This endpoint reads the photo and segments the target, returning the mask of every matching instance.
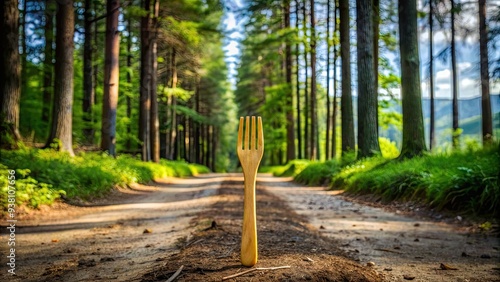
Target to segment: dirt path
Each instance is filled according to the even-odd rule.
[[[223,277],[245,270],[239,262],[239,247],[242,213],[242,175],[222,175],[212,174],[196,178],[173,179],[148,186],[137,185],[131,189],[121,191],[89,207],[79,207],[63,205],[20,220],[16,232],[16,278],[7,276],[4,262],[0,268],[0,281],[166,281],[182,264],[184,268],[178,281],[220,281]],[[380,209],[353,203],[320,187],[303,187],[286,179],[259,175],[257,197],[259,260],[257,267],[268,267],[288,265],[292,268],[273,271],[255,271],[230,281],[381,281],[405,281],[403,275],[416,281],[500,281],[498,239],[480,234],[472,234],[453,226],[407,217]],[[459,270],[439,270],[441,262]],[[367,262],[373,262],[375,266],[367,266]],[[2,243],[2,256],[6,245]]]
[[[348,201],[336,191],[325,191],[323,187],[304,187],[294,183],[289,179],[279,179],[262,175],[259,179],[265,188],[288,202],[294,211],[307,217],[310,223],[324,235],[339,241],[339,246],[362,264],[374,263],[374,269],[384,274],[386,281],[405,281],[404,276],[408,278],[414,277],[414,281],[500,281],[500,238],[471,232],[458,226],[405,216],[379,208],[362,205]],[[455,270],[443,270],[439,267],[442,263],[457,269]]]
[[[193,230],[190,224],[192,218],[217,200],[215,196],[224,178],[220,175],[213,174],[197,178],[185,179],[171,179],[150,186],[138,185],[131,190],[127,190],[107,201],[100,201],[99,206],[81,207],[66,206],[45,212],[43,218],[26,219],[18,221],[16,233],[16,278],[8,276],[2,259],[0,281],[136,281],[153,266],[159,263],[169,255],[177,251],[177,244],[184,242],[190,237]]]

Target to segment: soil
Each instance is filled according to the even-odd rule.
[[[150,185],[138,185],[129,189],[117,190],[104,200],[76,205],[59,204],[51,208],[18,217],[16,228],[16,276],[7,276],[4,261],[0,267],[0,281],[166,281],[182,266],[182,270],[175,281],[221,281],[224,277],[250,270],[239,263],[242,215],[243,184],[241,175],[211,174],[195,178],[163,180]],[[227,281],[408,281],[500,281],[500,267],[499,240],[497,236],[452,223],[445,223],[401,213],[396,210],[387,210],[350,199],[334,191],[325,191],[323,187],[304,187],[287,179],[258,175],[257,202],[259,261],[255,267],[261,268],[290,266],[282,269],[252,271]]]

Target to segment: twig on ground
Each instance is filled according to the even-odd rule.
[[[400,252],[391,250],[389,249],[376,248],[373,250],[388,252],[400,254]]]
[[[204,241],[204,239],[200,239],[198,240],[189,242],[183,247],[185,248],[191,245],[198,243],[202,241]]]
[[[171,282],[175,280],[179,275],[183,269],[184,267],[184,265],[181,265],[179,269],[167,280],[165,281],[167,282]]]
[[[258,268],[254,268],[238,273],[228,276],[222,278],[223,281],[226,280],[240,276],[241,276],[248,273],[259,270],[273,270],[282,269],[291,268],[291,266],[280,266],[278,267],[273,267],[263,268],[265,267]]]
[[[304,261],[313,262],[314,262],[314,260],[308,257],[306,257],[305,256]]]

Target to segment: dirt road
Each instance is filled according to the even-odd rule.
[[[154,278],[160,266],[176,270],[178,265],[192,265],[199,260],[204,262],[203,269],[196,267],[184,270],[184,276],[178,277],[183,281],[190,281],[192,277],[211,277],[206,269],[217,269],[228,273],[240,271],[238,259],[238,235],[241,217],[241,176],[212,174],[188,179],[170,179],[147,186],[141,185],[116,193],[109,199],[87,207],[68,207],[51,209],[29,219],[19,220],[16,232],[16,277],[9,277],[2,258],[0,281],[142,281],[165,281]],[[260,262],[273,264],[273,260],[283,259],[283,263],[319,269],[334,268],[336,264],[361,274],[358,281],[376,281],[369,269],[378,271],[386,281],[405,281],[413,277],[414,281],[500,281],[498,238],[468,232],[455,226],[404,216],[383,210],[346,201],[343,197],[319,187],[303,187],[288,180],[259,174],[258,206],[257,204],[259,237],[263,250]],[[290,281],[305,269],[298,268],[294,272],[284,270],[267,276],[238,277],[239,281]],[[361,265],[342,259],[338,247]],[[202,221],[216,220],[220,228],[210,229],[210,222]],[[458,270],[440,270],[441,263]],[[317,276],[311,275],[303,279],[314,281]],[[318,232],[331,240],[317,237]],[[6,242],[3,229],[1,242]],[[234,265],[220,269],[220,265]],[[283,233],[296,233],[290,237]],[[2,255],[6,245],[2,243]]]

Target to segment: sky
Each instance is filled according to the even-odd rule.
[[[478,31],[474,31],[472,35],[465,39],[461,38],[456,38],[457,48],[457,63],[459,87],[459,98],[470,98],[480,96],[481,94],[479,78],[479,46]],[[236,82],[236,70],[238,62],[239,50],[238,40],[243,38],[242,22],[237,20],[232,8],[229,10],[224,21],[224,25],[227,32],[226,44],[224,48],[229,69],[229,78],[234,88]],[[426,18],[419,23],[419,43],[421,82],[422,97],[429,97],[429,76],[428,71],[429,63],[429,34],[428,29],[423,27]],[[446,61],[440,60],[435,60],[434,68],[435,92],[436,97],[441,98],[452,98],[451,79],[451,59]],[[450,40],[448,34],[441,31],[434,31],[434,55],[448,45]],[[458,20],[471,28],[477,29],[477,7],[474,7],[472,12],[464,13]],[[395,54],[388,53],[384,54],[391,62],[398,73],[399,71],[399,55],[397,50]],[[500,94],[500,83],[491,81],[490,84],[490,93],[495,94]],[[356,96],[356,73],[354,59],[353,62],[353,93]],[[241,0],[235,0],[231,2],[234,7],[242,8]],[[320,66],[320,71],[319,76],[325,78],[326,74],[323,61],[323,67]],[[492,0],[487,3],[492,4],[500,5],[500,0]],[[351,49],[351,58],[355,57],[355,47]],[[500,51],[496,51],[491,55],[496,56],[500,56]],[[322,84],[326,87],[325,79],[318,79]],[[423,5],[419,0],[419,10]],[[399,93],[399,89],[394,89],[394,93]],[[339,64],[337,73],[340,73],[340,64]],[[321,14],[324,11],[318,10],[317,13]],[[351,26],[355,25],[354,21],[351,21]],[[351,40],[355,39],[355,36],[351,36]],[[487,13],[492,11],[487,9]]]

